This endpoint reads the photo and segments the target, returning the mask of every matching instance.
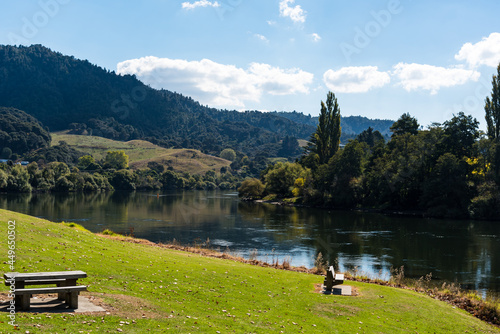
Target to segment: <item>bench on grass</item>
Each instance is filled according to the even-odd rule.
[[[326,277],[324,281],[325,290],[328,291],[332,291],[333,287],[336,285],[343,284],[344,278],[344,274],[335,274],[335,272],[333,266],[330,266],[327,271],[327,273]]]
[[[16,308],[23,310],[30,310],[30,299],[32,294],[44,294],[57,293],[59,301],[64,299],[69,308],[78,309],[78,296],[80,291],[87,291],[87,286],[77,286],[77,279],[87,277],[86,273],[82,271],[64,271],[62,272],[51,272],[23,273],[13,272],[4,274],[5,285],[12,286],[13,293],[15,297]],[[46,287],[24,288],[29,285],[55,285],[55,287]]]

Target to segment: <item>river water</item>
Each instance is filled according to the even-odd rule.
[[[463,287],[480,291],[500,293],[500,223],[493,222],[445,220],[387,216],[378,214],[310,209],[244,202],[238,199],[237,193],[226,191],[186,191],[171,193],[140,193],[44,194],[0,194],[0,208],[11,210],[55,221],[77,222],[94,233],[108,229],[157,242],[169,242],[175,240],[183,244],[203,243],[209,240],[211,246],[246,257],[253,256],[269,262],[286,259],[296,266],[313,267],[316,256],[320,251],[326,260],[339,266],[341,271],[354,270],[372,277],[388,278],[391,268],[404,267],[406,276],[416,278],[432,273],[433,278],[460,283]]]

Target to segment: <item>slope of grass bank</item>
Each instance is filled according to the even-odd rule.
[[[126,142],[117,141],[101,137],[93,136],[73,135],[62,132],[57,133],[51,133],[53,145],[57,145],[60,141],[64,141],[70,146],[77,150],[93,156],[97,160],[103,159],[108,151],[123,150],[129,157],[129,161],[131,169],[141,169],[146,168],[148,162],[153,161],[160,163],[166,167],[170,166],[179,171],[199,174],[204,173],[209,170],[219,171],[222,166],[228,167],[231,162],[218,157],[207,155],[197,150],[191,149],[167,149],[143,140],[134,140]]]
[[[22,333],[76,333],[80,331],[98,333],[114,332],[137,333],[153,332],[202,333],[230,332],[243,333],[354,333],[358,332],[373,333],[464,333],[469,332],[500,333],[498,329],[471,316],[464,311],[421,294],[406,290],[356,282],[345,282],[357,289],[358,295],[350,297],[321,295],[315,292],[315,285],[322,282],[321,276],[254,266],[233,261],[203,257],[196,254],[166,249],[144,244],[135,244],[103,237],[75,227],[48,222],[32,217],[0,209],[0,235],[7,236],[7,220],[16,221],[16,272],[75,270],[87,271],[88,277],[80,282],[90,286],[87,294],[102,300],[107,305],[109,314],[91,314],[85,315],[17,313],[17,319]],[[5,318],[0,320],[0,333],[14,332]],[[4,245],[3,262],[7,260],[7,249]],[[10,271],[4,262],[3,271]],[[8,289],[2,283],[2,292]]]

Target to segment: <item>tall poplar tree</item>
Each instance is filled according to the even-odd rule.
[[[319,118],[319,123],[315,132],[311,136],[310,142],[306,149],[310,152],[308,153],[317,155],[318,163],[323,164],[328,163],[329,159],[337,152],[339,148],[341,132],[340,119],[340,109],[334,93],[328,91],[326,102],[321,101],[321,110]]]
[[[498,185],[500,185],[500,63],[497,68],[497,75],[493,75],[491,98],[487,96],[485,103],[485,117],[487,124],[487,134],[489,139],[493,141],[493,166],[495,179]]]
[[[500,63],[497,68],[497,75],[493,75],[492,84],[492,89],[491,98],[487,96],[485,103],[485,116],[487,124],[487,134],[490,139],[494,139],[498,141],[500,137],[500,79]]]

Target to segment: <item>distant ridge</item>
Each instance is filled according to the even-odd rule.
[[[341,121],[342,133],[350,135],[357,135],[370,127],[374,130],[378,130],[382,135],[391,136],[390,128],[395,121],[393,120],[372,119],[362,116],[341,116]],[[295,122],[316,127],[318,123],[318,117],[313,117],[295,111],[291,112],[283,112],[285,111],[278,112],[274,111],[273,114],[286,118]]]

